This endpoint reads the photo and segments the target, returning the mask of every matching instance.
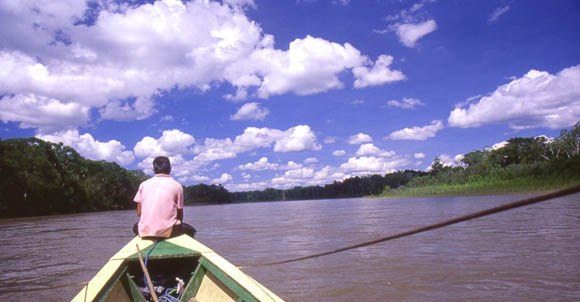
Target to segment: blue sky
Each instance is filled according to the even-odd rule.
[[[382,174],[404,169],[427,170],[436,155],[452,166],[463,153],[492,146],[514,136],[553,136],[580,121],[580,1],[537,1],[333,0],[271,1],[254,0],[190,1],[26,1],[0,0],[0,138],[35,137],[72,146],[88,159],[114,161],[129,169],[141,169],[150,174],[152,157],[163,155],[171,157],[174,177],[184,184],[218,183],[233,191],[327,184],[357,175]]]

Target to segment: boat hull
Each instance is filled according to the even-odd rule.
[[[283,300],[209,248],[198,241],[186,235],[182,235],[177,237],[163,240],[154,245],[155,241],[135,237],[109,260],[72,301],[76,302],[87,301],[113,301],[117,302],[132,301],[148,301],[147,294],[143,292],[145,287],[144,275],[138,259],[137,245],[144,257],[149,253],[147,267],[152,280],[164,284],[156,286],[167,288],[169,283],[177,283],[176,277],[185,281],[185,287],[179,296],[180,301],[195,302],[283,302]]]

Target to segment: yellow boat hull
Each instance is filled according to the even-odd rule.
[[[72,302],[101,301],[113,301],[117,302],[134,301],[148,301],[142,291],[144,286],[143,273],[138,261],[137,245],[142,252],[143,257],[151,251],[148,261],[148,269],[153,279],[160,278],[164,275],[179,274],[185,281],[185,288],[179,297],[180,301],[197,302],[283,302],[283,300],[209,248],[185,234],[177,237],[164,240],[160,242],[151,250],[154,245],[154,241],[136,237],[112,257],[102,268],[74,298]]]

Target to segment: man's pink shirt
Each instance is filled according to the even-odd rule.
[[[153,236],[166,238],[170,237],[173,226],[181,222],[177,219],[177,209],[182,209],[184,204],[183,189],[181,185],[170,176],[165,174],[158,174],[154,177],[142,182],[134,199],[134,201],[141,204],[141,214],[139,222],[139,233],[141,237]]]

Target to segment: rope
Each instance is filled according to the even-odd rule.
[[[151,248],[146,255],[144,262],[145,267],[147,267],[147,265],[148,259],[150,255],[156,246],[161,240],[155,240],[155,241]],[[145,285],[147,284],[147,280],[145,274],[143,278],[144,279],[144,283]]]
[[[177,291],[177,288],[169,288],[165,290],[164,294],[158,297],[158,301],[161,302],[180,302],[179,298],[181,295],[180,293],[178,298],[171,295],[173,293]],[[146,255],[144,262],[145,267],[147,267],[148,258],[156,246],[161,240],[155,240],[154,244],[152,246]],[[144,276],[144,283],[147,284],[146,276]],[[152,284],[155,281],[151,280]]]
[[[176,289],[174,288],[169,288],[171,289],[167,289],[164,294],[159,297],[159,302],[179,302],[182,301],[178,298],[171,295],[171,291],[173,291]]]
[[[484,210],[449,220],[427,226],[385,237],[374,240],[353,245],[329,251],[311,255],[269,263],[237,267],[240,269],[262,267],[301,261],[328,255],[372,245],[429,231],[466,221],[494,214],[525,206],[575,193],[580,192],[580,185],[576,185],[564,189],[533,197],[524,199],[504,205]]]

